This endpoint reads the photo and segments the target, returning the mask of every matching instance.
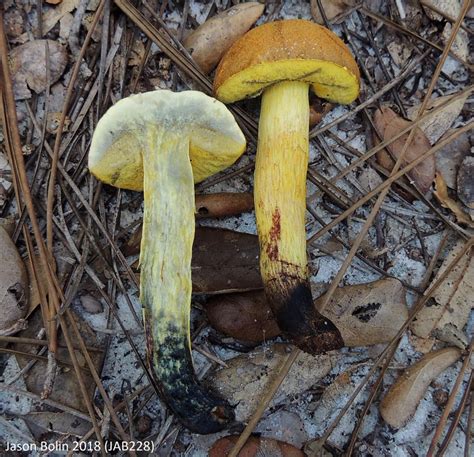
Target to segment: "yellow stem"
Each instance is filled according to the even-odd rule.
[[[145,129],[144,150],[144,213],[140,263],[141,267],[141,296],[144,312],[148,360],[162,397],[181,422],[196,433],[212,433],[221,429],[233,418],[232,411],[227,403],[202,387],[195,376],[191,353],[190,330],[190,309],[192,285],[191,278],[191,260],[195,226],[195,207],[193,174],[189,154],[189,139],[186,133],[177,129],[171,134],[165,127],[159,128],[155,125]]]
[[[264,283],[280,288],[281,277],[289,272],[296,281],[305,281],[307,277],[307,262],[305,228],[306,176],[308,163],[309,105],[308,95],[309,87],[307,83],[295,81],[280,82],[265,90],[262,98],[257,155],[255,173],[255,206],[258,232],[261,246],[260,263]]]
[[[339,332],[331,322],[320,315],[314,307],[308,277],[305,224],[306,198],[306,179],[309,151],[309,83],[297,81],[284,81],[276,84],[266,89],[262,98],[254,187],[255,208],[260,246],[260,266],[266,295],[281,329],[290,339],[302,349],[312,353],[316,353],[340,347],[344,344]]]

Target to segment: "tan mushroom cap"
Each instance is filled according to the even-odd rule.
[[[131,190],[143,190],[143,164],[147,153],[159,153],[159,151],[150,151],[150,144],[156,144],[157,134],[186,136],[189,140],[189,154],[193,169],[194,181],[199,182],[233,164],[245,150],[246,141],[235,120],[224,104],[198,91],[185,91],[177,93],[165,90],[157,90],[149,92],[133,95],[121,100],[111,107],[98,122],[90,148],[88,165],[91,173],[104,183]]]
[[[360,74],[357,64],[344,42],[328,29],[306,20],[295,19],[273,22],[254,28],[233,44],[218,66],[214,83],[214,91],[218,99],[228,104],[246,98],[258,96],[268,85],[283,81],[304,81],[310,83],[317,96],[338,103],[350,103],[358,96]]]

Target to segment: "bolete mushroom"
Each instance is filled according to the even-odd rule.
[[[233,410],[225,401],[199,384],[193,369],[190,336],[191,258],[195,226],[194,184],[233,164],[246,148],[245,138],[232,115],[222,103],[200,92],[188,91],[177,93],[163,90],[133,95],[118,102],[106,112],[97,125],[92,141],[89,156],[89,168],[92,174],[105,183],[121,188],[144,191],[144,211],[140,261],[141,267],[140,296],[143,305],[148,362],[163,399],[175,415],[187,428],[197,433],[212,433],[222,429],[233,419]]]
[[[359,94],[359,70],[350,52],[343,42],[328,29],[305,20],[284,20],[270,23],[254,28],[233,44],[221,61],[216,71],[214,90],[216,97],[225,103],[231,103],[246,98],[255,97],[263,92],[259,125],[258,144],[255,171],[254,194],[257,224],[260,246],[260,266],[266,294],[281,330],[297,345],[307,352],[316,353],[341,347],[343,342],[339,332],[334,325],[314,308],[308,280],[305,225],[306,178],[309,149],[309,91],[311,87],[317,96],[338,103],[351,103]]]

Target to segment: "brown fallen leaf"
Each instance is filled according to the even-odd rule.
[[[387,107],[383,107],[375,112],[374,118],[374,122],[384,141],[392,138],[402,130],[412,123],[398,116],[394,111]],[[433,156],[430,156],[408,173],[409,177],[415,182],[422,193],[426,193],[431,186],[435,173],[435,161]],[[421,129],[416,128],[414,136],[406,152],[401,167],[405,166],[411,162],[431,148],[430,142]],[[407,133],[390,144],[389,148],[394,157],[399,158],[409,134]],[[394,163],[389,153],[384,149],[377,153],[377,159],[378,163],[389,171],[393,168]],[[374,136],[375,143],[379,143],[378,138]]]
[[[406,290],[398,280],[392,278],[388,278],[365,284],[341,287],[337,289],[323,313],[329,319],[334,323],[340,332],[346,346],[365,346],[387,342],[393,338],[408,316],[405,298]],[[259,342],[275,337],[279,334],[278,327],[262,290],[247,293],[217,296],[210,298],[206,306],[207,315],[212,326],[221,332],[242,341]],[[323,301],[324,295],[315,301],[316,308]]]
[[[281,365],[288,355],[291,346],[284,344],[274,344],[269,347],[260,348],[253,352],[238,356],[230,360],[226,361],[227,367],[216,371],[207,379],[210,385],[232,404],[236,405],[235,412],[237,421],[247,421],[255,409],[265,391],[271,383],[276,369]],[[306,391],[320,379],[327,375],[339,358],[339,354],[335,352],[314,356],[301,352],[286,377],[269,406],[279,405],[290,397]]]
[[[28,310],[28,282],[26,270],[14,243],[4,228],[0,226],[0,307],[1,311],[0,316],[0,336],[10,335],[26,327],[26,322],[24,318]]]
[[[464,212],[460,204],[449,196],[447,186],[441,174],[436,173],[435,178],[435,189],[434,194],[439,201],[443,207],[447,208],[454,213],[457,220],[460,224],[464,224],[469,226],[474,227],[474,222],[470,219],[469,215]]]
[[[259,251],[258,236],[224,229],[209,227],[196,227],[191,266],[193,293],[219,294],[233,292],[240,292],[259,289],[263,287],[259,270],[258,261]],[[140,246],[136,239],[141,237],[141,230],[138,236],[134,236],[133,245],[123,250],[125,255],[130,255],[131,252],[136,253],[136,248]]]
[[[287,443],[277,440],[266,438],[251,436],[246,442],[238,454],[238,457],[305,457],[305,454],[299,449]],[[228,456],[233,447],[236,443],[240,435],[231,435],[218,439],[209,451],[209,457],[224,457]]]
[[[321,0],[321,4],[324,10],[326,16],[329,21],[333,19],[337,16],[342,13],[350,6],[354,5],[356,3],[352,0]],[[317,0],[311,0],[310,2],[312,18],[319,24],[324,25],[324,20],[321,13]]]
[[[417,315],[411,326],[411,330],[418,336],[422,338],[439,337],[448,332],[452,333],[449,327],[454,327],[461,333],[467,322],[470,312],[474,305],[472,298],[474,294],[474,263],[472,260],[472,253],[468,252],[449,273],[447,277],[443,282],[436,290],[433,295],[433,301],[430,305],[423,308]],[[454,246],[447,256],[433,281],[436,282],[463,247],[463,241],[461,241]]]
[[[459,359],[461,355],[461,351],[456,348],[446,348],[426,355],[418,362],[404,371],[404,372],[391,387],[383,399],[380,404],[380,412],[384,420],[390,425],[395,428],[400,428],[407,424],[407,423],[414,414],[419,403],[425,394],[431,382],[435,380],[440,374]]]
[[[442,175],[447,186],[452,189],[457,189],[457,177],[460,166],[466,156],[469,155],[471,147],[469,137],[469,133],[464,133],[435,153],[436,167],[436,171]],[[442,140],[446,137],[456,132],[456,129],[449,129],[441,139]]]
[[[464,96],[457,100],[448,104],[439,110],[430,115],[418,125],[424,133],[433,146],[452,125],[461,112],[470,92],[466,92]],[[428,114],[438,107],[452,98],[452,95],[447,95],[433,99],[429,102],[428,106],[424,113]],[[418,114],[421,105],[417,105],[408,109],[407,113],[409,120],[415,120]]]
[[[230,216],[252,211],[254,206],[253,194],[249,193],[236,193],[224,192],[222,193],[204,194],[196,195],[195,199],[196,209],[196,218],[213,218]]]
[[[49,58],[50,80],[51,84],[57,81],[64,71],[68,60],[66,48],[56,41],[50,40],[35,40],[26,43],[13,49],[10,53],[10,68],[13,78],[15,99],[19,100],[29,98],[32,96],[30,89],[39,94],[46,89],[48,81],[46,66],[46,46],[49,46]]]
[[[256,2],[247,2],[238,4],[218,14],[202,24],[188,36],[185,39],[183,44],[190,53],[196,63],[205,74],[210,73],[221,59],[224,54],[238,38],[245,34],[261,15],[266,5]]]
[[[280,330],[263,291],[214,296],[209,299],[206,305],[206,311],[209,322],[213,328],[224,334],[235,338],[241,341],[257,343],[274,338],[280,334]]]
[[[469,209],[474,209],[474,156],[467,156],[463,161],[459,169],[457,180],[458,197]]]

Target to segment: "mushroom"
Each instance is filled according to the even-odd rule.
[[[260,267],[266,295],[281,329],[300,348],[312,354],[343,347],[341,335],[335,326],[314,308],[308,278],[305,227],[306,178],[309,150],[309,87],[319,97],[335,103],[351,103],[359,94],[359,69],[346,45],[328,29],[305,20],[284,20],[270,23],[254,28],[233,44],[221,61],[216,71],[214,90],[216,97],[227,104],[263,94],[262,98],[255,172],[254,195],[257,224],[260,246]]]
[[[161,90],[131,96],[116,103],[99,121],[93,136],[89,156],[89,168],[92,174],[103,182],[117,187],[144,192],[144,211],[140,261],[141,267],[140,298],[143,306],[148,363],[162,398],[179,420],[192,431],[198,433],[213,433],[226,427],[234,419],[233,410],[225,401],[199,384],[193,368],[190,337],[191,257],[195,226],[195,210],[194,183],[201,181],[233,164],[245,149],[246,141],[233,116],[222,103],[200,92],[188,91],[177,93]]]

